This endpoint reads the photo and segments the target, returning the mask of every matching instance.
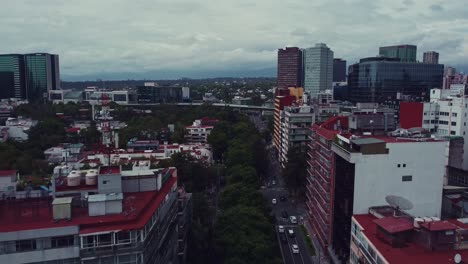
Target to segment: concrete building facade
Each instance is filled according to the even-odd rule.
[[[333,74],[333,68],[334,64],[333,59],[333,52],[326,44],[322,43],[318,43],[313,47],[304,49],[303,54],[304,88],[306,92],[308,92],[311,98],[316,98],[317,94],[321,91],[328,90],[332,90]]]

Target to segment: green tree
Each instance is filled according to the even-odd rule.
[[[307,166],[306,153],[298,147],[289,149],[287,156],[288,161],[285,166],[285,167],[282,171],[282,175],[285,180],[287,187],[295,194],[302,194],[305,190],[307,171]]]

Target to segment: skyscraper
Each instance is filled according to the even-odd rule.
[[[379,55],[384,57],[395,58],[399,58],[401,61],[406,62],[416,62],[417,46],[413,45],[409,45],[407,44],[405,45],[400,45],[390,46],[380,47],[379,50]]]
[[[32,54],[26,54],[25,57],[26,70],[27,94],[27,100],[34,101],[41,100],[44,96],[50,90],[55,90],[60,89],[59,64],[58,55],[49,54],[45,53],[36,53]]]
[[[313,47],[303,50],[303,55],[304,87],[305,91],[309,92],[309,93],[312,98],[316,98],[318,93],[328,89],[332,90],[333,72],[333,52],[327,45],[322,43],[318,43]]]
[[[434,51],[426,51],[428,52],[424,52],[423,57],[423,61],[424,63],[437,64],[439,63],[439,53],[438,53]]]
[[[279,89],[286,89],[289,87],[302,87],[302,52],[299,48],[295,47],[287,47],[284,49],[278,49],[277,81],[277,85]]]
[[[411,62],[401,62],[399,58],[373,57],[361,59],[358,63],[349,66],[348,73],[348,85],[350,96],[350,101],[357,102],[382,102],[388,99],[395,99],[398,92],[421,99],[428,98],[430,89],[442,87],[444,66],[441,64],[431,64]]]
[[[0,55],[0,98],[10,98],[27,99],[32,102],[35,101],[42,100],[49,90],[56,90],[60,89],[59,55],[43,53],[35,53],[33,54],[4,54]]]
[[[340,58],[335,58],[333,61],[333,82],[345,82],[346,80],[346,60],[344,60]]]
[[[0,99],[11,98],[16,98],[21,99],[26,97],[25,67],[24,56],[19,54],[2,54],[0,57]]]

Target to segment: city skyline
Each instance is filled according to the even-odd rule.
[[[257,76],[274,75],[277,49],[288,46],[307,48],[319,42],[326,43],[335,53],[335,57],[346,59],[350,65],[361,58],[378,55],[378,47],[399,44],[412,44],[418,46],[417,60],[422,61],[422,52],[432,50],[440,52],[440,63],[454,66],[463,71],[468,53],[464,31],[468,31],[465,21],[466,8],[461,2],[455,3],[449,2],[441,4],[437,1],[417,1],[407,0],[391,2],[347,1],[305,1],[272,5],[266,1],[257,1],[254,5],[243,1],[228,3],[206,1],[202,3],[193,1],[171,2],[166,1],[154,2],[140,1],[136,3],[127,1],[109,2],[103,1],[97,2],[64,3],[48,0],[37,6],[33,2],[5,3],[0,13],[4,22],[0,26],[0,33],[10,36],[2,43],[2,53],[17,53],[46,52],[60,55],[61,59],[63,80],[77,80],[97,78],[110,79],[143,78],[208,77],[212,74],[225,75],[235,72],[237,76],[246,75],[250,72],[258,72]],[[242,11],[242,19],[237,18]]]

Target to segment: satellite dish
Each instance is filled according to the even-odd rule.
[[[461,255],[457,253],[454,258],[455,263],[461,263],[462,257],[461,259]]]
[[[412,202],[403,197],[391,195],[389,195],[385,197],[385,199],[389,205],[397,209],[398,210],[409,210],[413,208],[413,206]]]

